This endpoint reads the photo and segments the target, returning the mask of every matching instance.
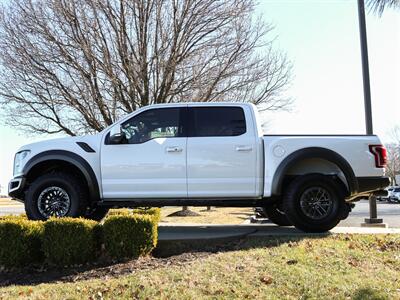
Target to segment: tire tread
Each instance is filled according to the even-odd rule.
[[[284,191],[284,195],[282,203],[282,208],[288,218],[296,228],[306,232],[320,233],[328,231],[336,226],[340,222],[343,209],[345,209],[344,192],[341,186],[334,180],[330,177],[318,174],[312,174],[308,175],[300,176],[291,182],[287,189]],[[306,184],[311,184],[309,183],[322,184],[329,187],[335,195],[333,195],[339,202],[335,213],[323,222],[318,223],[317,221],[313,222],[309,222],[298,210],[297,203],[298,191]]]
[[[35,195],[42,185],[47,182],[51,182],[52,180],[61,182],[72,187],[77,196],[78,200],[77,206],[74,212],[68,216],[74,217],[78,217],[83,215],[85,211],[86,207],[87,197],[87,192],[83,185],[81,184],[75,176],[62,172],[58,171],[53,173],[48,173],[38,177],[31,183],[27,190],[25,194],[25,202],[24,200],[25,209],[28,219],[37,220],[44,220],[44,218],[37,209],[36,206]]]

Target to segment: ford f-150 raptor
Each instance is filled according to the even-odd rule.
[[[9,196],[24,202],[28,218],[44,220],[52,216],[66,216],[102,219],[110,207],[169,206],[185,205],[196,206],[233,206],[264,207],[269,218],[277,224],[294,226],[304,231],[321,232],[331,229],[348,216],[353,202],[383,190],[390,182],[384,175],[386,160],[386,150],[376,135],[263,135],[261,124],[256,107],[245,103],[184,103],[178,104],[163,104],[144,107],[128,115],[99,133],[94,135],[49,140],[24,146],[17,151],[14,163],[14,175],[9,184]]]

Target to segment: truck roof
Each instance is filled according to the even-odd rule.
[[[154,107],[175,107],[194,106],[250,106],[255,107],[255,105],[251,103],[245,102],[188,102],[182,103],[170,103],[152,104],[144,107],[147,107],[145,108]]]

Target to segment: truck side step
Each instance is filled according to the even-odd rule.
[[[223,198],[211,199],[200,198],[180,199],[151,199],[146,198],[142,199],[105,199],[97,203],[99,206],[114,207],[138,207],[149,206],[153,207],[174,206],[206,206],[229,207],[245,207],[264,206],[273,202],[274,200],[271,198],[257,199],[252,198],[248,199],[233,199],[231,198],[227,199]]]

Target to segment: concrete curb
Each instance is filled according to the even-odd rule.
[[[347,233],[350,234],[400,234],[400,228],[396,228],[370,227],[336,227],[331,230],[331,232],[339,234]]]
[[[159,228],[159,241],[179,241],[202,240],[214,240],[232,238],[255,237],[282,236],[325,236],[335,234],[400,234],[400,228],[380,228],[358,227],[337,227],[326,233],[305,233],[293,227],[281,227],[270,224],[248,224],[226,225],[204,224],[188,224],[166,223],[160,223]]]

